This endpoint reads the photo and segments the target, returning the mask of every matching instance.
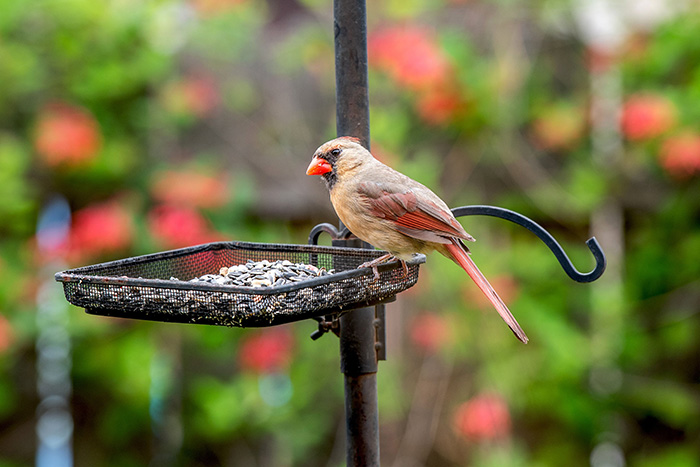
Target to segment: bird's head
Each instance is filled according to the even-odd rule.
[[[358,138],[345,136],[334,139],[323,144],[317,149],[309,166],[306,171],[307,175],[318,175],[322,176],[329,190],[331,190],[340,177],[346,176],[350,174],[367,162],[374,158],[369,151],[362,146]]]

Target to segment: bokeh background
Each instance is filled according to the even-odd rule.
[[[551,230],[583,272],[594,266],[584,241],[595,234],[608,256],[608,270],[597,283],[572,283],[543,244],[526,230],[494,218],[463,218],[466,229],[477,238],[472,255],[515,313],[532,342],[519,344],[459,268],[435,254],[422,269],[419,283],[388,307],[388,360],[379,365],[379,398],[383,466],[700,466],[700,56],[700,6],[697,1],[437,0],[384,0],[368,4],[372,150],[378,158],[435,189],[450,205],[493,204],[523,212]],[[0,4],[0,465],[156,465],[335,466],[344,464],[343,399],[337,340],[332,334],[312,342],[313,320],[264,330],[153,323],[90,316],[67,304],[52,274],[62,269],[217,240],[304,243],[313,224],[336,221],[323,184],[303,174],[315,148],[335,135],[332,1],[320,0],[3,0]]]

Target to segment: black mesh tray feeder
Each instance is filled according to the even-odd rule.
[[[84,308],[89,313],[118,317],[245,327],[270,326],[315,317],[319,322],[319,330],[311,336],[316,338],[331,329],[339,336],[341,368],[345,381],[346,435],[346,460],[348,466],[379,466],[379,427],[377,397],[377,362],[384,358],[384,303],[415,284],[418,278],[419,265],[426,260],[421,254],[409,263],[407,272],[397,260],[378,266],[379,279],[370,268],[357,267],[380,256],[385,252],[362,248],[347,248],[363,245],[342,226],[338,229],[329,224],[320,224],[313,229],[309,240],[313,245],[323,231],[331,235],[333,247],[232,242],[219,242],[88,266],[57,273],[56,280],[64,283],[65,295],[69,302]],[[369,109],[367,67],[366,0],[334,0],[334,26],[336,85],[336,124],[338,136],[351,135],[360,138],[367,147],[369,140]],[[336,269],[337,273],[277,287],[255,288],[188,282],[192,278],[218,272],[220,268],[246,263],[249,259],[311,264],[319,268]],[[453,210],[454,216],[483,215],[497,217],[514,222],[532,231],[550,248],[567,274],[577,282],[591,282],[602,276],[606,263],[603,252],[595,237],[586,242],[596,261],[595,269],[583,274],[575,268],[559,244],[545,229],[521,214],[493,206],[464,206]]]
[[[57,281],[63,282],[65,296],[70,303],[86,309],[91,314],[172,322],[208,324],[241,327],[258,327],[269,326],[346,311],[356,308],[392,301],[396,294],[414,285],[418,278],[419,265],[425,261],[425,256],[419,255],[409,262],[406,272],[397,260],[378,266],[379,278],[375,279],[372,268],[357,268],[361,264],[382,255],[382,251],[357,248],[345,248],[310,245],[269,244],[236,242],[215,242],[192,247],[135,257],[62,271],[54,275]],[[273,262],[279,260],[308,264],[337,272],[280,286],[250,287],[191,282],[191,278],[217,273],[221,268],[245,263],[249,260]]]

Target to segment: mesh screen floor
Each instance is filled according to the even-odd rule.
[[[172,322],[208,324],[243,327],[263,327],[325,315],[392,300],[396,294],[414,285],[418,278],[419,265],[425,261],[425,256],[419,255],[408,263],[408,274],[398,261],[379,265],[379,279],[375,279],[371,269],[356,266],[382,255],[382,251],[352,248],[299,245],[234,242],[218,242],[77,268],[57,273],[55,279],[63,283],[66,299],[72,304],[85,308],[88,313],[110,316]],[[286,285],[260,288],[187,282],[193,278],[208,274],[216,274],[221,268],[245,263],[249,260],[287,260],[293,263],[305,263],[329,270],[335,269],[336,273]]]

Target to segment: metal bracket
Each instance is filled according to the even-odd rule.
[[[317,245],[319,238],[322,233],[326,233],[330,235],[333,246],[338,246],[369,247],[369,244],[354,237],[352,233],[344,225],[340,231],[333,225],[329,223],[323,223],[315,226],[309,234],[308,243],[312,245]],[[385,313],[385,303],[375,305],[375,314],[373,322],[374,330],[374,344],[377,360],[386,360],[386,336]],[[317,330],[312,333],[310,337],[314,340],[317,340],[330,330],[339,337],[340,321],[340,314],[335,314],[315,319],[319,322]]]
[[[385,310],[386,304],[380,304],[375,306],[375,318],[373,322],[375,330],[375,349],[377,356],[377,360],[386,360],[386,331]]]
[[[340,232],[333,224],[327,223],[323,223],[315,226],[310,232],[308,239],[308,245],[318,245],[318,240],[321,234],[325,232],[330,235],[332,240],[346,240],[350,238],[352,234],[347,227],[343,226],[343,228]]]
[[[323,336],[327,332],[332,332],[339,337],[339,314],[333,314],[315,318],[314,319],[318,321],[318,329],[311,334],[310,336],[312,340],[316,340]]]

